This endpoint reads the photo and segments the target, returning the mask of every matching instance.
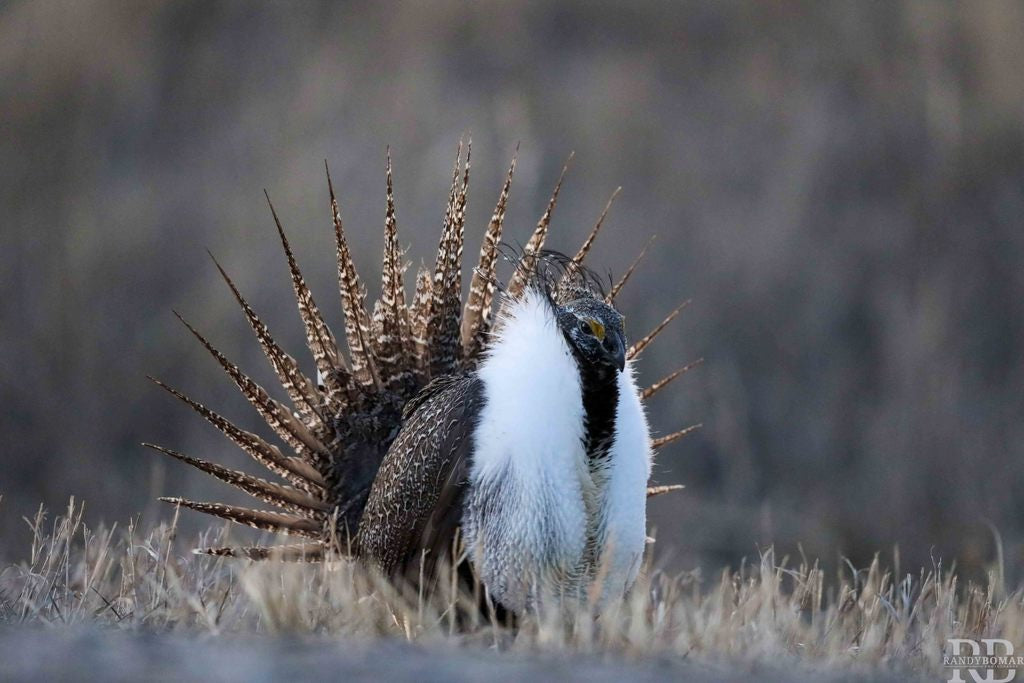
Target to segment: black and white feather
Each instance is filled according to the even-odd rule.
[[[461,300],[462,261],[469,174],[469,148],[464,162],[460,143],[433,273],[419,272],[412,296],[406,296],[389,157],[381,298],[367,310],[366,289],[354,267],[333,185],[328,181],[347,354],[328,327],[303,278],[276,212],[272,214],[283,246],[315,371],[310,377],[277,342],[225,272],[217,266],[244,313],[292,405],[285,405],[224,357],[213,344],[182,319],[264,419],[281,445],[240,429],[205,406],[157,380],[157,384],[198,412],[283,482],[268,481],[153,445],[147,445],[243,490],[276,510],[253,509],[174,498],[165,501],[260,529],[303,537],[303,543],[269,547],[203,548],[195,552],[255,559],[321,560],[342,554],[366,558],[390,573],[422,574],[442,562],[458,561],[459,537],[470,566],[495,601],[513,612],[528,610],[549,596],[620,597],[635,581],[646,539],[646,498],[673,487],[648,487],[653,449],[679,438],[686,430],[652,440],[642,403],[686,368],[641,391],[635,383],[633,361],[665,324],[631,347],[626,344],[620,313],[612,306],[623,280],[607,292],[582,264],[609,207],[573,259],[543,250],[562,178],[525,248],[513,257],[515,271],[504,288],[496,278],[506,204],[515,167],[514,158],[486,232],[465,304]]]

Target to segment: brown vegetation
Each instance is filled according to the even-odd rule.
[[[833,578],[805,559],[794,563],[768,549],[752,564],[705,580],[693,573],[671,575],[649,566],[627,599],[595,615],[584,607],[572,614],[550,612],[528,617],[516,633],[488,620],[459,623],[455,607],[469,597],[442,585],[431,595],[399,589],[358,564],[348,561],[307,564],[267,562],[253,563],[189,555],[173,523],[146,530],[134,525],[91,530],[82,523],[82,507],[72,501],[65,514],[49,522],[41,511],[33,522],[34,539],[28,559],[0,572],[0,620],[14,624],[79,625],[214,634],[312,634],[366,638],[387,637],[428,644],[532,653],[600,654],[630,658],[659,657],[735,665],[770,662],[790,670],[898,671],[923,675],[938,673],[947,637],[999,637],[1024,644],[1024,592],[1003,589],[1000,567],[995,567],[986,586],[960,583],[951,568],[935,567],[912,574],[895,574],[874,562],[865,570],[849,567]]]

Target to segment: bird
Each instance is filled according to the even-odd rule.
[[[698,425],[654,438],[643,403],[701,361],[691,362],[645,389],[637,386],[635,363],[641,353],[689,301],[677,307],[648,334],[629,345],[616,300],[647,248],[609,289],[584,262],[619,191],[611,196],[584,242],[572,257],[545,248],[554,209],[569,166],[568,160],[526,245],[514,250],[501,240],[518,151],[513,156],[487,227],[466,300],[462,302],[462,262],[472,146],[459,141],[433,270],[421,266],[408,301],[404,282],[407,265],[399,243],[390,147],[386,159],[386,202],[380,298],[368,310],[366,288],[355,268],[329,168],[325,165],[347,354],[328,326],[304,279],[274,205],[265,195],[284,253],[315,373],[309,373],[280,346],[218,260],[211,258],[241,309],[291,404],[274,397],[233,363],[178,312],[174,314],[223,369],[281,443],[244,430],[210,408],[157,378],[149,379],[201,415],[277,479],[262,478],[151,443],[142,444],[242,490],[276,509],[259,509],[169,496],[159,500],[243,525],[300,539],[292,544],[196,548],[195,554],[263,560],[323,561],[339,557],[363,559],[390,576],[413,580],[453,564],[483,587],[489,601],[516,616],[553,602],[591,600],[600,605],[626,594],[638,576],[647,541],[646,498],[683,487],[649,485],[654,452],[693,431]],[[501,283],[495,274],[501,260],[512,262],[513,274]]]

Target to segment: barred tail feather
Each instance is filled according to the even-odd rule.
[[[325,543],[305,543],[299,544],[271,546],[225,547],[214,547],[198,548],[193,550],[193,554],[254,560],[255,561],[274,560],[290,562],[317,562],[325,559],[326,555]]]
[[[349,392],[347,369],[343,367],[341,358],[333,335],[325,322],[301,273],[279,218],[268,194],[264,191],[288,264],[299,312],[305,328],[308,347],[320,374],[324,378],[330,396],[344,405]]]
[[[155,384],[191,407],[257,461],[269,470],[291,482],[295,487],[308,492],[321,492],[325,484],[323,476],[308,463],[298,458],[284,456],[277,447],[270,444],[258,436],[241,429],[217,413],[190,398],[173,388],[154,378],[149,377]]]
[[[703,363],[703,357],[678,369],[645,389],[641,393],[641,397],[645,400],[650,398],[674,380]]]
[[[572,260],[577,265],[582,265],[585,259],[598,235],[606,217],[612,205],[622,190],[621,185],[613,192],[591,231]]]
[[[263,350],[278,378],[304,422],[317,430],[329,430],[329,424],[320,413],[321,408],[318,394],[311,381],[302,373],[294,359],[289,355],[275,342],[268,329],[240,293],[237,287],[211,252],[210,257],[241,307]]]
[[[189,456],[165,447],[143,442],[144,446],[172,457],[237,488],[263,501],[281,508],[313,519],[322,518],[332,508],[329,504],[319,499],[310,496],[297,489],[267,481],[237,470],[232,470],[213,463]]]
[[[409,331],[403,279],[402,253],[398,242],[391,156],[389,147],[387,154],[386,181],[387,189],[386,198],[387,204],[385,220],[385,243],[382,268],[381,296],[374,311],[374,349],[379,360],[382,383],[394,391],[404,386],[410,375],[406,357]]]
[[[430,343],[428,337],[428,329],[433,295],[432,290],[432,282],[430,274],[425,268],[421,267],[417,275],[416,284],[415,298],[410,309],[410,323],[413,349],[417,374],[422,383],[425,383],[429,368],[430,356]]]
[[[549,228],[552,215],[555,208],[562,184],[574,157],[574,152],[569,155],[564,165],[546,208],[539,221],[524,250],[522,261],[516,269],[507,286],[508,294],[514,298],[521,295],[535,266],[537,256],[543,248]]]
[[[437,377],[451,372],[458,368],[459,354],[461,299],[461,264],[463,252],[465,216],[470,168],[471,140],[467,148],[467,157],[463,170],[461,157],[462,145],[460,141],[435,266],[428,330],[429,378]]]
[[[643,259],[656,236],[652,236],[645,245],[639,254],[622,276],[613,286],[605,300],[610,305],[614,304],[615,299],[629,279],[638,265]]]
[[[338,205],[328,168],[327,177],[333,225],[335,234],[339,287],[345,319],[346,337],[349,346],[353,375],[358,382],[380,389],[381,383],[370,341],[371,337],[370,320],[365,307],[366,293],[357,272],[348,247]]]
[[[701,424],[696,424],[691,426],[653,440],[651,444],[653,449],[656,450],[662,447],[675,442],[699,429],[704,425]]]
[[[649,486],[647,489],[647,497],[649,498],[675,491],[683,490],[686,486],[679,484],[673,485],[663,485]]]
[[[683,310],[691,303],[691,300],[686,300],[675,309],[646,336],[631,346],[626,355],[627,359],[633,359],[645,349],[671,321],[675,319],[679,314]]]
[[[278,436],[302,457],[312,464],[322,463],[327,457],[327,447],[299,420],[294,417],[285,407],[275,400],[258,384],[251,379],[232,363],[175,310],[174,314],[218,362],[235,383],[250,403]]]
[[[474,359],[483,348],[485,341],[484,336],[489,328],[491,307],[495,290],[497,257],[511,184],[517,161],[518,145],[511,162],[481,247],[478,267],[474,271],[463,315],[461,335],[465,359]]]
[[[289,535],[296,535],[311,538],[320,538],[324,525],[311,519],[270,511],[252,509],[217,503],[198,502],[176,497],[160,497],[159,500],[175,505],[185,507],[206,514],[222,518],[240,524],[263,530]]]

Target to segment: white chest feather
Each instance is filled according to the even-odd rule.
[[[634,379],[632,364],[627,364],[625,371],[620,374],[618,380],[619,398],[616,412],[615,435],[610,454],[606,484],[602,492],[598,546],[601,552],[598,572],[603,578],[602,595],[605,599],[622,595],[634,583],[641,563],[646,541],[646,491],[651,469],[651,452],[649,428]]]
[[[539,293],[530,291],[507,312],[508,319],[478,371],[484,384],[485,404],[475,434],[469,493],[463,519],[463,531],[474,566],[492,595],[512,611],[522,612],[546,594],[584,595],[594,575],[602,577],[601,596],[621,595],[634,581],[644,545],[646,492],[650,453],[647,427],[630,369],[620,375],[615,437],[604,476],[591,477],[584,447],[584,411],[578,367],[548,304]],[[588,536],[597,543],[599,571],[588,553]]]

